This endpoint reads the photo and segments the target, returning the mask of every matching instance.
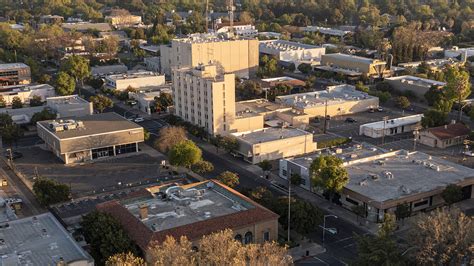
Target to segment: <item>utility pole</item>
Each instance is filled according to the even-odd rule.
[[[206,4],[205,19],[206,33],[210,32],[209,31],[209,26],[208,28],[209,24],[209,0],[206,0]]]
[[[382,145],[384,145],[385,132],[386,126],[387,121],[389,117],[388,116],[384,116],[383,119],[383,124],[382,139]]]
[[[291,207],[291,179],[292,178],[288,177],[288,227],[287,231],[288,235],[288,243],[290,243],[290,225]]]
[[[228,0],[228,4],[229,22],[229,32],[232,37],[234,34],[234,27],[233,29],[234,23],[234,12],[235,8],[233,4],[233,0]]]
[[[328,120],[327,117],[327,111],[328,101],[326,98],[325,103],[325,109],[324,120],[324,124],[323,133],[326,133]]]

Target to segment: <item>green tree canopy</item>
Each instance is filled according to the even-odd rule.
[[[67,73],[74,78],[76,82],[80,81],[82,86],[83,86],[83,82],[85,78],[89,77],[91,73],[89,62],[86,58],[76,55],[72,55],[74,56],[71,56],[65,61],[61,67],[61,70]]]
[[[169,151],[168,155],[170,163],[175,166],[180,166],[184,167],[189,168],[194,164],[202,160],[202,152],[198,146],[194,142],[190,140],[183,140],[172,147]]]
[[[42,96],[36,95],[34,95],[29,101],[30,106],[39,106],[43,105],[43,101],[41,97]]]
[[[458,106],[462,106],[462,102],[471,94],[471,85],[470,80],[469,73],[457,67],[449,67],[446,72],[445,77],[447,83],[445,89],[446,90],[445,94],[449,100],[450,99],[456,102]],[[461,108],[459,108],[458,119],[460,120],[462,112]]]
[[[411,104],[409,100],[406,96],[400,96],[396,98],[396,102],[397,106],[403,109],[405,109],[409,107],[410,107]]]
[[[18,109],[23,107],[23,103],[21,99],[17,96],[15,96],[14,98],[13,96],[12,103],[12,109]]]
[[[71,192],[69,186],[60,183],[54,180],[41,177],[34,182],[33,187],[33,191],[39,202],[41,204],[44,206],[48,206],[52,204],[68,201],[70,197]]]
[[[197,173],[200,174],[208,173],[213,171],[214,169],[214,168],[213,164],[207,161],[202,160],[192,165],[192,171]]]
[[[91,250],[91,254],[95,260],[99,265],[103,265],[110,257],[118,253],[126,253],[131,252],[135,257],[139,255],[139,249],[126,233],[120,223],[112,216],[108,214],[96,211],[94,211],[83,217],[81,224],[83,230],[83,234],[86,240],[90,244]]]
[[[58,75],[55,82],[56,86],[56,92],[60,95],[64,96],[65,95],[70,95],[74,93],[75,89],[76,83],[73,77],[71,77],[68,73],[61,71]]]
[[[423,117],[421,121],[422,126],[425,128],[435,127],[440,126],[445,124],[447,119],[447,114],[441,111],[433,109],[428,109],[430,110],[425,111]]]
[[[330,156],[323,155],[314,159],[310,167],[310,172],[311,182],[314,187],[318,187],[324,189],[330,193],[330,200],[332,201],[333,194],[341,191],[344,186],[349,182],[349,177],[347,171],[343,166],[343,161],[339,158],[335,156],[330,155]]]
[[[89,100],[92,102],[94,109],[98,110],[101,114],[106,108],[110,108],[113,107],[113,101],[105,95],[99,94],[100,95],[92,96],[91,96]]]
[[[453,184],[449,184],[444,190],[441,195],[444,200],[448,205],[452,205],[454,203],[461,201],[463,197],[462,188],[459,186]]]
[[[31,123],[34,124],[39,121],[50,120],[55,119],[56,117],[56,113],[53,112],[48,109],[45,108],[40,112],[35,113],[32,117],[31,119]]]
[[[229,171],[225,171],[220,174],[219,175],[217,178],[219,181],[226,185],[230,187],[234,187],[238,185],[239,183],[239,177],[238,175],[234,173]]]

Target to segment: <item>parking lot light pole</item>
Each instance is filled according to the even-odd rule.
[[[384,116],[383,119],[383,124],[382,139],[382,145],[384,145],[385,135],[386,124],[389,117],[388,116]]]
[[[335,215],[330,214],[328,215],[324,215],[323,222],[323,228],[322,243],[324,246],[325,236],[325,231],[327,230],[326,225],[326,218],[331,217],[333,217],[337,219],[338,217]]]

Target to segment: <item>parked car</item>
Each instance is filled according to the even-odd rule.
[[[382,112],[385,110],[383,108],[379,106],[378,108],[377,106],[377,110],[378,112]]]
[[[374,113],[375,112],[374,108],[369,108],[368,112],[370,113]]]
[[[350,123],[354,123],[358,121],[353,118],[349,117],[347,118],[346,118],[345,122]]]
[[[463,155],[471,157],[474,157],[474,152],[472,151],[465,151],[461,153],[463,154]]]
[[[11,156],[11,159],[15,160],[16,159],[22,158],[23,156],[23,154],[19,152],[13,151],[12,151],[10,155],[10,152],[9,151],[5,151],[4,154],[5,158],[10,159],[10,156]]]
[[[140,117],[138,117],[133,120],[133,121],[137,123],[142,122],[144,122],[144,118]]]

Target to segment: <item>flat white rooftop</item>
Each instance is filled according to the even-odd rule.
[[[207,182],[189,187],[185,186],[171,186],[161,189],[155,193],[156,197],[136,201],[123,205],[129,212],[139,219],[150,229],[155,232],[163,231],[172,228],[192,224],[209,219],[244,211],[255,207],[253,204],[217,185],[211,182]],[[140,208],[145,206],[148,210],[148,214],[146,219],[140,219]],[[208,184],[212,184],[212,189],[208,189]]]
[[[11,221],[6,224],[1,224],[0,231],[0,265],[57,265],[61,258],[68,264],[68,262],[79,261],[83,260],[88,263],[84,265],[93,265],[93,260],[75,241],[56,219],[50,212],[35,216]]]
[[[386,62],[375,59],[368,58],[364,57],[346,54],[338,53],[334,53],[332,54],[328,54],[322,55],[323,59],[325,57],[334,58],[336,59],[350,61],[358,63],[373,64],[386,64]]]
[[[11,70],[27,68],[29,68],[29,66],[23,63],[8,63],[4,64],[0,64],[0,71]]]
[[[269,41],[261,41],[259,45],[261,46],[259,47],[265,47],[265,48],[277,50],[283,52],[288,51],[292,51],[310,49],[315,49],[319,48],[324,49],[323,47],[311,45],[283,40],[273,40]]]
[[[328,105],[339,104],[348,101],[357,101],[366,99],[375,98],[374,96],[371,96],[366,93],[356,90],[355,87],[351,85],[343,84],[344,85],[329,86],[326,90],[320,91],[287,95],[277,97],[277,101],[282,103],[286,105],[293,106],[299,108],[309,108],[319,106],[324,106],[327,99]]]
[[[67,95],[69,96],[65,96],[49,97],[46,99],[48,103],[54,104],[56,105],[60,105],[79,104],[85,104],[90,103],[77,95]]]
[[[112,80],[123,80],[134,79],[151,77],[155,77],[160,76],[158,73],[149,71],[139,71],[137,72],[129,72],[126,74],[117,74],[109,75],[108,74],[107,79]]]
[[[385,122],[383,121],[379,121],[371,123],[360,125],[360,128],[371,128],[374,130],[380,130],[398,127],[406,125],[412,125],[421,122],[421,120],[423,116],[423,114],[416,114],[418,115],[414,115],[402,117],[391,119],[386,120]]]
[[[474,170],[421,152],[410,152],[401,150],[358,160],[349,161],[345,163],[350,179],[345,188],[379,202],[391,200],[395,200],[419,193],[427,192],[443,188],[450,184],[456,184],[468,180],[474,181]]]
[[[275,141],[277,140],[284,139],[299,137],[303,136],[312,135],[311,133],[299,129],[293,128],[266,128],[258,130],[250,131],[246,132],[234,133],[232,134],[238,139],[246,142],[252,144],[256,144]]]
[[[414,85],[430,88],[432,86],[444,86],[447,84],[444,82],[442,82],[434,80],[417,77],[408,75],[403,75],[405,76],[400,76],[388,78],[386,78],[386,80],[395,81],[400,81],[398,82]]]

